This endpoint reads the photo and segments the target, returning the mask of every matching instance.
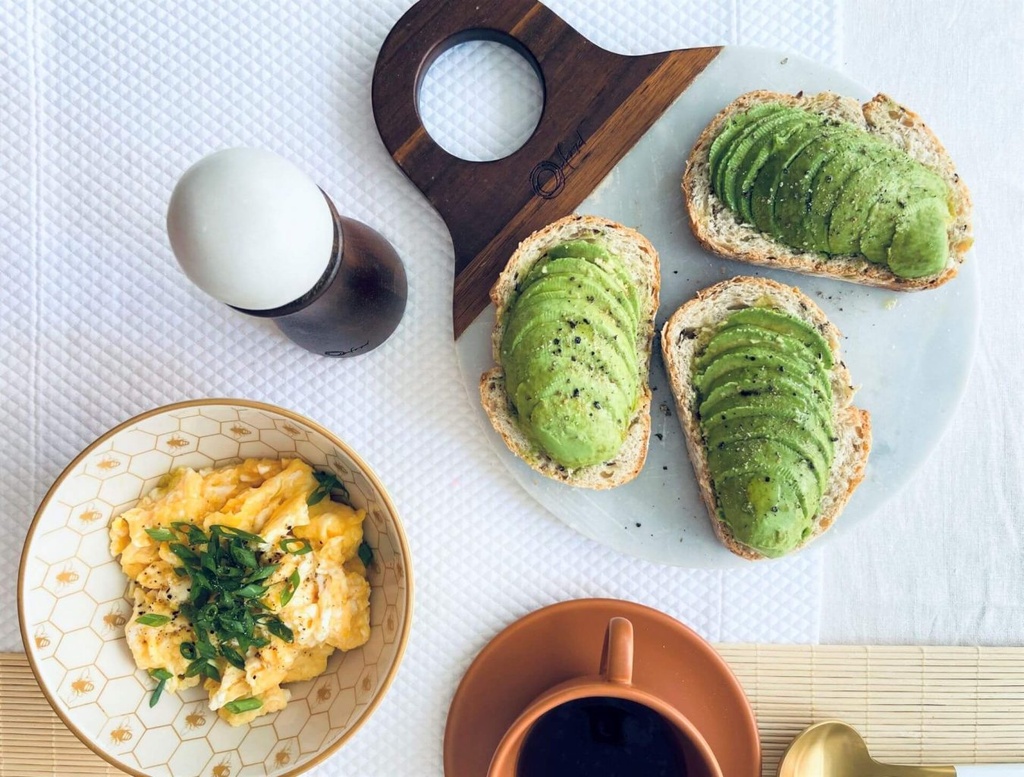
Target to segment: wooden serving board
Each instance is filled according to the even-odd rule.
[[[594,45],[541,3],[530,0],[421,0],[398,21],[384,42],[377,59],[372,90],[373,109],[380,135],[394,160],[443,217],[450,230],[455,251],[454,333],[456,340],[488,305],[488,291],[519,241],[536,230],[572,212],[581,203],[715,56],[722,47],[699,48],[632,57],[615,54]],[[518,51],[533,65],[543,85],[546,107],[531,138],[510,156],[488,163],[469,162],[449,154],[430,137],[420,119],[416,99],[420,81],[432,62],[449,48],[464,41],[481,39],[504,43]]]
[[[868,517],[907,482],[941,436],[966,385],[976,337],[977,283],[971,261],[954,282],[931,292],[904,294],[726,261],[705,253],[691,236],[680,187],[685,161],[696,137],[718,111],[742,93],[759,88],[791,93],[830,90],[866,101],[876,93],[823,65],[782,53],[736,46],[698,48],[631,57],[602,50],[536,0],[421,0],[397,22],[381,48],[373,80],[373,108],[379,132],[395,162],[437,210],[449,228],[454,246],[453,330],[464,384],[490,444],[520,484],[559,519],[599,542],[651,561],[693,567],[726,567],[747,563],[725,550],[714,537],[687,456],[656,339],[651,369],[653,435],[644,471],[631,483],[603,493],[570,488],[539,475],[510,453],[488,422],[479,402],[479,376],[494,364],[489,337],[495,318],[488,291],[519,242],[534,231],[574,211],[606,217],[638,229],[653,242],[661,257],[662,287],[657,327],[700,289],[733,275],[764,275],[799,287],[817,302],[844,334],[843,355],[860,390],[856,403],[871,412],[875,440],[867,476],[837,524],[817,544],[834,540]],[[417,107],[419,83],[432,62],[454,44],[479,39],[498,41],[521,53],[534,67],[543,84],[544,104],[538,127],[522,147],[503,159],[483,163],[461,160],[441,148],[424,129]]]
[[[717,647],[743,685],[757,716],[763,756],[763,777],[774,777],[781,753],[796,734],[809,724],[836,717],[858,727],[876,758],[892,762],[914,764],[990,763],[1024,761],[1024,648],[888,647],[842,646],[721,645]],[[26,777],[42,775],[112,775],[121,774],[85,747],[58,719],[38,689],[24,654],[0,654],[0,777]]]

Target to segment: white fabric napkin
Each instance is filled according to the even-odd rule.
[[[400,509],[411,540],[417,593],[413,629],[404,664],[386,702],[353,740],[317,773],[390,777],[439,773],[444,713],[462,673],[485,642],[512,620],[544,604],[575,597],[610,596],[640,601],[676,616],[712,640],[815,642],[819,632],[822,561],[814,549],[788,560],[731,572],[673,569],[623,557],[566,529],[522,492],[490,451],[469,411],[451,340],[452,252],[446,227],[385,153],[370,111],[370,79],[379,45],[408,2],[389,0],[289,4],[168,2],[143,4],[25,1],[0,5],[0,254],[3,300],[0,306],[0,522],[6,541],[0,545],[1,650],[18,650],[15,577],[22,537],[44,492],[66,464],[97,435],[134,414],[170,401],[206,396],[236,396],[269,401],[308,415],[340,434],[375,467]],[[329,360],[300,351],[268,322],[245,317],[204,296],[189,284],[173,262],[164,231],[165,208],[172,187],[183,170],[208,152],[240,144],[278,151],[311,174],[345,213],[384,232],[407,263],[410,291],[407,315],[394,337],[382,349],[354,360]],[[837,0],[643,0],[552,0],[550,6],[598,44],[628,54],[719,43],[762,44],[839,64]],[[423,112],[458,140],[485,85],[524,71],[514,59],[476,48],[484,62],[465,66],[474,48],[447,56],[429,76]],[[483,111],[495,132],[525,133],[516,103],[499,99]],[[475,76],[445,86],[445,68]],[[527,99],[540,94],[521,84],[507,92]]]

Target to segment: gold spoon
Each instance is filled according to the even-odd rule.
[[[825,721],[811,726],[798,735],[783,754],[777,777],[1024,777],[1024,765],[946,766],[908,766],[883,764],[872,759],[864,741],[855,729],[839,721]]]

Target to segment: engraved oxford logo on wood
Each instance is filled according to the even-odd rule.
[[[586,141],[580,127],[577,127],[575,136],[567,141],[559,142],[551,156],[537,164],[532,170],[530,176],[531,188],[535,195],[547,199],[553,199],[564,189],[566,177],[577,168],[572,164],[572,160],[578,156]]]

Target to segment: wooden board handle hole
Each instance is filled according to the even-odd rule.
[[[544,104],[543,80],[535,60],[510,38],[497,35],[495,39],[467,41],[448,48],[426,69],[419,83],[416,98],[418,112],[428,135],[447,152],[464,161],[473,162],[493,161],[509,156],[524,145],[536,131]]]

